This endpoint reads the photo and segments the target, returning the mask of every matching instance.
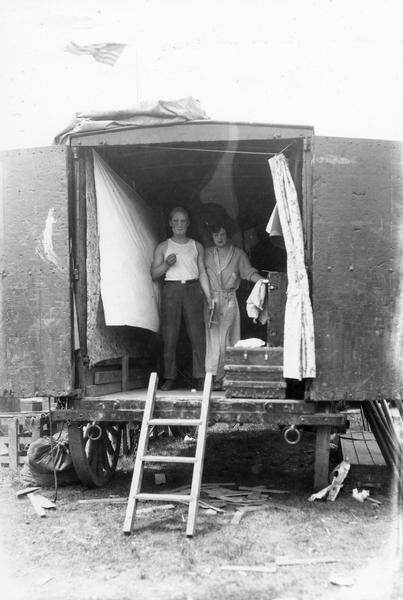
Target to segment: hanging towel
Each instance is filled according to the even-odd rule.
[[[308,280],[304,260],[304,244],[302,222],[296,189],[290,173],[286,157],[282,154],[278,154],[268,160],[272,175],[279,216],[287,254],[287,268],[288,284],[284,328],[284,377],[293,379],[312,378],[316,376],[314,330],[312,307],[310,301]]]
[[[248,316],[253,319],[255,324],[258,320],[261,324],[265,324],[268,320],[268,304],[266,300],[267,290],[267,280],[262,279],[255,283],[251,293],[247,299],[246,308]]]

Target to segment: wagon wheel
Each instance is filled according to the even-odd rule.
[[[77,422],[71,422],[68,427],[69,439],[69,446],[74,467],[77,474],[84,486],[91,487],[101,487],[107,483],[114,474],[119,456],[122,430],[123,425],[120,423],[100,422],[96,424]]]
[[[122,431],[122,456],[131,456],[135,455],[137,448],[140,430],[140,424],[132,422],[128,422],[123,424]]]

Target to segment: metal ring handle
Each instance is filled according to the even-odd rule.
[[[298,444],[301,438],[301,434],[300,430],[297,429],[294,424],[293,424],[286,429],[283,434],[284,440],[289,444],[293,445]]]
[[[88,426],[86,434],[92,441],[96,441],[100,439],[102,435],[102,430],[100,426],[94,422],[94,423]]]

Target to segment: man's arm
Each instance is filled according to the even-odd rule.
[[[204,249],[202,245],[198,242],[196,242],[196,246],[198,251],[198,256],[197,261],[199,274],[199,278],[201,287],[206,299],[209,306],[211,306],[212,300],[209,281],[205,267],[204,258]]]
[[[175,254],[171,254],[165,258],[165,253],[167,245],[167,241],[161,243],[155,248],[153,260],[150,271],[151,271],[151,276],[154,281],[162,277],[167,272],[171,265],[172,265],[176,262],[176,258]]]

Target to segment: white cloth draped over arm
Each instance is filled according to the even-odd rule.
[[[289,170],[286,158],[283,154],[278,154],[268,160],[272,175],[275,194],[285,246],[287,253],[287,269],[288,283],[284,330],[284,377],[293,379],[312,378],[316,376],[314,330],[312,307],[309,294],[309,285],[304,260],[304,246],[302,222],[296,189]]]
[[[114,172],[97,153],[93,151],[94,163],[94,174],[97,202],[97,216],[100,258],[100,285],[106,325],[113,326],[121,326],[125,325],[139,327],[158,332],[159,328],[159,306],[158,285],[151,280],[150,268],[157,239],[153,231],[152,223],[148,209],[139,195]]]
[[[253,319],[254,323],[258,321],[263,324],[267,323],[268,318],[267,299],[266,300],[267,285],[266,287],[267,280],[262,279],[256,282],[246,302],[246,310],[249,317]]]

